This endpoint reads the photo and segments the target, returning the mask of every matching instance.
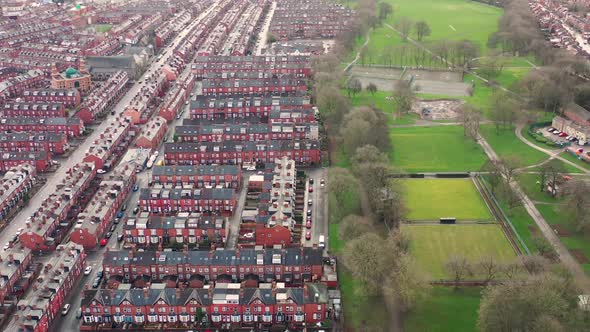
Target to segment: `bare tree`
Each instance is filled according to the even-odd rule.
[[[362,90],[362,85],[361,81],[357,78],[356,77],[352,77],[348,80],[347,85],[348,97],[350,98],[352,93],[353,98],[358,92],[359,94]]]
[[[585,233],[590,233],[590,216],[589,212],[590,208],[590,182],[583,180],[577,179],[575,180],[570,180],[565,186],[564,190],[566,197],[566,202],[565,206],[567,210],[565,212],[571,215],[576,222],[578,231]]]
[[[511,262],[500,265],[500,269],[505,278],[510,280],[514,278],[520,274],[521,268],[521,264],[518,262]]]
[[[548,261],[544,258],[540,256],[521,256],[521,263],[524,269],[530,274],[539,274],[547,270]]]
[[[479,136],[480,124],[482,116],[480,110],[471,105],[466,103],[461,106],[460,111],[461,119],[463,124],[464,130],[464,136],[472,138],[476,142]]]
[[[411,111],[413,103],[415,99],[415,95],[411,85],[411,82],[406,80],[397,80],[395,84],[393,93],[392,97],[399,117],[401,117],[401,114],[407,113]]]
[[[476,270],[481,273],[484,277],[485,282],[488,283],[495,279],[501,271],[501,265],[498,264],[493,256],[485,256],[480,259],[476,264]]]
[[[339,231],[340,238],[345,241],[349,241],[357,238],[363,235],[372,231],[371,221],[364,217],[356,215],[348,215],[340,222]]]
[[[446,271],[451,275],[456,284],[455,286],[458,287],[458,283],[464,280],[468,277],[473,275],[473,271],[471,263],[463,256],[453,256],[446,262],[444,266]]]
[[[430,36],[431,32],[431,31],[430,27],[426,21],[419,21],[417,22],[416,22],[414,27],[415,29],[416,37],[418,41],[422,41],[424,37]]]
[[[373,96],[377,91],[377,86],[372,82],[368,84],[365,89]]]
[[[559,187],[563,181],[562,174],[565,173],[565,169],[563,165],[558,159],[552,159],[540,166],[540,175],[541,179],[540,183],[542,192],[546,188],[555,197],[558,193]]]
[[[400,17],[396,22],[395,24],[395,28],[399,31],[405,41],[407,39],[412,28],[412,21],[407,17]]]
[[[389,16],[393,14],[393,8],[391,4],[384,2],[380,2],[378,6],[379,13],[378,15],[380,20],[384,20],[388,18]]]
[[[344,264],[351,272],[354,278],[358,280],[365,286],[366,290],[369,294],[376,294],[382,287],[384,281],[389,274],[394,264],[394,257],[389,250],[383,239],[374,233],[366,233],[355,239],[348,242],[343,253],[343,258]]]

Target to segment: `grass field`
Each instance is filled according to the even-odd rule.
[[[464,137],[463,128],[458,126],[441,126],[433,127],[393,128],[391,132],[391,139],[394,147],[389,157],[394,166],[409,172],[435,172],[468,171],[480,170],[487,158],[480,146],[472,140]]]
[[[378,91],[373,95],[366,91],[362,91],[362,92],[353,97],[349,98],[350,103],[353,107],[362,106],[370,106],[380,110],[386,115],[387,123],[390,125],[401,125],[414,124],[419,117],[416,113],[404,114],[398,118],[394,118],[394,111],[395,107],[392,101],[385,99],[393,93],[389,92],[383,91]],[[341,94],[346,95],[345,91]]]
[[[560,240],[568,250],[579,250],[584,254],[586,259],[590,260],[590,236],[585,236],[577,231],[575,221],[562,212],[560,210],[560,206],[557,204],[537,204],[536,207],[548,223],[554,227],[567,231],[568,234],[559,234]],[[587,274],[590,275],[590,262],[580,264]]]
[[[426,299],[417,303],[416,308],[405,318],[404,330],[410,332],[436,332],[459,331],[463,332],[476,331],[476,324],[482,289],[477,287],[469,288],[433,287],[430,293]]]
[[[410,179],[404,181],[405,187],[405,204],[408,209],[407,220],[437,220],[441,217],[455,217],[459,220],[491,220],[492,217],[485,203],[476,188],[471,179]]]
[[[411,240],[411,250],[419,265],[434,279],[450,278],[444,268],[445,262],[454,255],[460,255],[471,261],[477,261],[480,257],[493,256],[500,262],[512,261],[517,256],[498,224],[464,224],[462,225],[403,225],[403,231],[409,233]]]
[[[480,129],[481,134],[487,141],[498,155],[499,157],[503,158],[512,155],[517,156],[522,163],[522,166],[528,166],[537,164],[549,158],[548,155],[529,146],[518,139],[513,129],[500,129],[499,134],[496,130],[495,125],[491,124],[483,124]]]

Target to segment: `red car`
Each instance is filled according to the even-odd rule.
[[[311,221],[309,218],[306,223],[306,228],[309,229],[311,228]]]
[[[564,137],[568,136],[567,133],[563,132],[559,134],[559,137]]]
[[[103,247],[107,245],[108,240],[105,238],[103,238],[100,242],[100,246]]]
[[[306,240],[310,240],[311,238],[311,231],[307,230],[305,236]]]
[[[310,186],[308,191],[311,193],[312,191],[313,193],[313,188],[314,187]]]

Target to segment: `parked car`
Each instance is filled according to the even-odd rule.
[[[68,303],[66,303],[63,307],[62,311],[61,312],[62,316],[63,316],[67,315],[71,307],[72,306]]]
[[[313,188],[314,187],[310,186],[308,191],[311,193],[313,192]]]
[[[127,209],[127,204],[123,204],[122,209],[121,207],[121,211],[126,211]]]
[[[139,187],[136,183],[133,188],[133,191],[136,192],[139,190]]]
[[[111,225],[110,230],[110,232],[114,232],[116,228],[116,225]]]
[[[311,231],[307,230],[309,231],[306,231],[305,235],[305,239],[308,240],[312,239],[311,238]]]
[[[567,133],[563,132],[559,134],[559,137],[564,137],[568,136]]]
[[[133,214],[137,214],[139,211],[139,207],[135,207],[133,210]]]
[[[309,178],[309,184],[313,184],[314,183],[314,179],[313,178]]]
[[[18,236],[20,236],[22,233],[24,229],[25,228],[20,227],[22,228],[18,228],[16,234]]]
[[[123,215],[123,211],[118,211],[116,217],[118,218],[122,218],[124,214]]]
[[[310,199],[308,201],[308,206],[312,206],[313,205],[313,201],[314,200]]]
[[[120,219],[117,218],[113,221],[115,225],[120,223]]]
[[[311,223],[311,219],[310,219],[308,220],[307,220],[306,224],[306,228],[309,229],[310,229],[312,224]]]
[[[93,282],[92,287],[93,288],[98,288],[100,284],[101,280],[101,278],[96,277]]]
[[[81,308],[78,308],[76,311],[76,319],[80,319],[82,316],[82,312]]]
[[[123,234],[119,234],[117,237],[117,241],[120,242],[122,242],[124,238],[124,235]]]
[[[102,279],[104,274],[103,270],[99,270],[97,273],[97,278],[101,278]]]
[[[325,181],[326,180],[322,179],[320,181],[320,186],[323,187],[324,187],[325,183]]]
[[[84,271],[84,275],[89,276],[92,271],[92,266],[87,266]]]
[[[6,243],[3,248],[4,251],[8,250],[10,247],[10,243]]]
[[[106,239],[110,239],[112,235],[112,231],[111,233],[110,231],[106,233],[105,237]]]
[[[102,174],[106,173],[106,171],[102,169],[98,169],[97,172],[98,174]]]
[[[100,241],[100,246],[103,247],[107,245],[108,241],[108,239],[104,238]]]
[[[307,209],[307,215],[308,217],[312,215],[312,210],[311,209]]]

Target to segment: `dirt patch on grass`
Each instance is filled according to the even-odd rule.
[[[552,227],[556,232],[558,236],[563,237],[567,237],[571,236],[571,234],[569,230],[567,230],[567,228],[562,225],[558,224],[554,224],[556,225],[552,225]]]
[[[460,109],[464,101],[460,100],[437,100],[431,101],[421,100],[416,102],[412,106],[412,111],[417,114],[423,119],[428,120],[456,120],[459,116]]]
[[[581,264],[589,263],[590,262],[584,253],[579,249],[571,249],[570,252],[575,259]]]
[[[538,228],[532,225],[530,225],[527,227],[529,231],[530,231],[532,235],[537,235],[539,232]]]

